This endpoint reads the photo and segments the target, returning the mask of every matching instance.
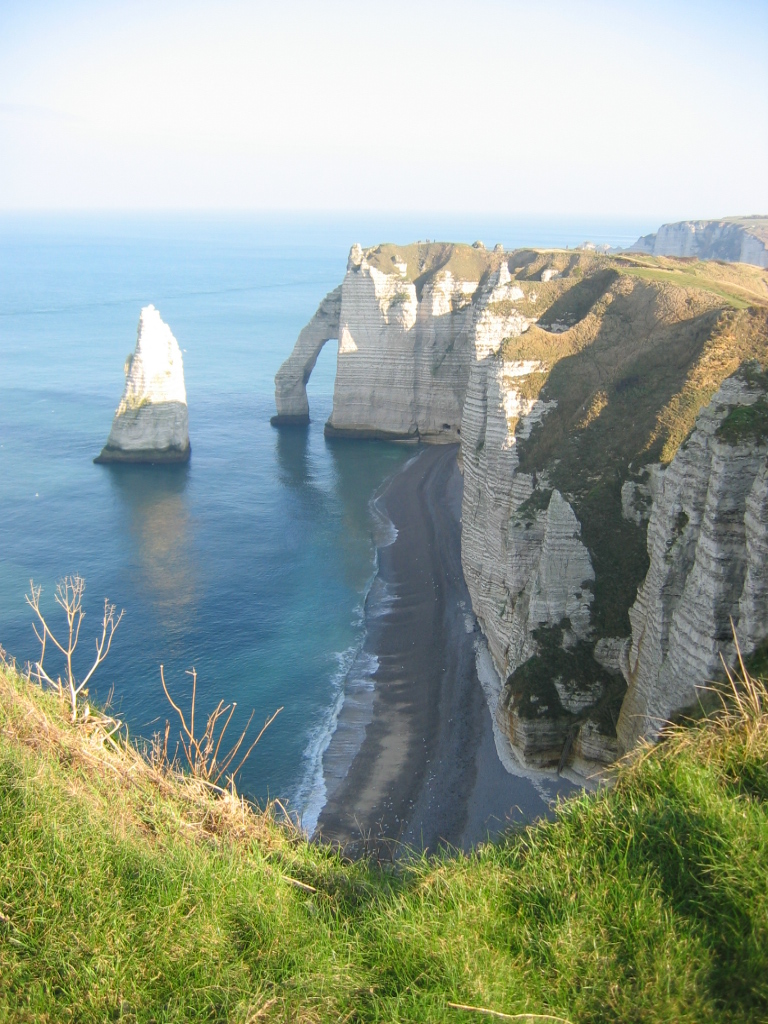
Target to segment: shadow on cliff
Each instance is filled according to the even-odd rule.
[[[659,458],[664,438],[658,435],[659,417],[681,391],[706,342],[712,337],[722,312],[712,308],[666,324],[656,310],[656,293],[641,285],[628,295],[615,296],[594,339],[579,351],[565,356],[555,364],[539,396],[558,404],[519,446],[520,467],[524,472],[541,471],[549,467],[551,484],[569,496],[582,525],[582,537],[591,554],[596,575],[593,618],[600,635],[625,636],[630,632],[627,612],[648,569],[645,528],[628,521],[622,514],[621,489],[631,463],[636,471]]]
[[[594,305],[608,290],[619,275],[614,269],[608,269],[591,275],[567,290],[564,295],[557,299],[540,315],[539,322],[542,327],[558,321],[563,321],[572,325],[582,320],[590,311]]]

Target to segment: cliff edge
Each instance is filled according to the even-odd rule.
[[[442,441],[460,438],[463,473],[462,564],[475,611],[503,684],[496,718],[522,761],[531,766],[608,764],[643,736],[654,737],[667,719],[690,708],[721,662],[735,658],[730,619],[747,654],[768,638],[768,521],[764,371],[768,366],[768,272],[748,265],[585,251],[488,251],[467,246],[422,244],[352,250],[344,283],[321,304],[321,318],[332,297],[339,351],[334,403],[326,433]],[[277,394],[302,392],[317,340],[303,348],[303,331],[296,350],[277,375]],[[332,332],[324,322],[315,339]]]

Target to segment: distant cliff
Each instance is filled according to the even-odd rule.
[[[628,250],[658,256],[693,257],[703,260],[721,260],[751,264],[768,268],[768,217],[752,217],[748,218],[729,218],[717,221],[686,221],[662,225],[657,232],[642,237]]]
[[[314,341],[307,327],[275,380],[279,417],[295,414],[286,396],[299,396],[306,417],[305,384],[324,335],[339,338],[338,371],[328,432],[460,442],[463,471],[462,561],[474,608],[504,685],[496,716],[523,762],[536,765],[609,762],[643,735],[655,736],[662,721],[695,702],[697,687],[716,675],[719,654],[732,661],[731,617],[747,653],[768,637],[768,503],[765,496],[768,425],[762,372],[768,365],[768,274],[756,268],[588,252],[496,251],[434,244],[352,251],[344,283],[321,304]]]

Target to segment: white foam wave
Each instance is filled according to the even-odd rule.
[[[381,494],[377,494],[370,500],[369,507],[373,521],[373,539],[376,549],[387,547],[394,543],[398,535],[398,531],[384,510],[380,502]]]
[[[359,650],[359,644],[335,655],[338,667],[331,680],[332,696],[330,704],[323,715],[320,722],[310,731],[303,757],[306,766],[302,780],[294,794],[292,804],[299,814],[302,827],[309,837],[316,828],[318,818],[326,799],[326,789],[323,771],[323,756],[332,738],[344,699],[344,682]]]
[[[350,722],[351,728],[336,761],[345,762],[344,773],[362,744],[372,708],[373,678],[378,667],[378,658],[363,649],[366,633],[362,632],[358,643],[337,655],[339,667],[332,679],[332,700],[321,721],[311,730],[303,756],[306,766],[303,778],[294,795],[293,805],[299,812],[302,827],[310,839],[316,828],[318,820],[327,799],[328,791],[323,768],[324,757],[336,732],[342,707],[349,700]],[[392,478],[388,476],[369,501],[374,549],[373,571],[364,588],[362,602],[353,609],[352,623],[356,627],[364,626],[367,616],[378,618],[386,614],[397,597],[378,577],[379,550],[394,543],[398,535],[397,529],[384,510],[381,500]],[[412,464],[422,453],[417,453],[397,470],[398,474]],[[339,762],[335,768],[340,772],[343,766]]]

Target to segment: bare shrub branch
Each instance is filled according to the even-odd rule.
[[[78,575],[64,577],[58,582],[55,598],[56,602],[64,611],[67,623],[67,643],[60,642],[49,627],[40,607],[41,586],[36,586],[30,579],[30,594],[25,596],[26,601],[36,614],[43,633],[38,632],[38,623],[33,623],[34,632],[41,645],[40,656],[30,673],[41,685],[44,681],[63,696],[65,689],[71,705],[72,722],[77,721],[78,699],[99,666],[108,655],[114,634],[122,618],[123,610],[116,616],[116,607],[105,598],[100,638],[96,639],[96,657],[91,667],[82,680],[78,682],[73,668],[73,656],[78,644],[81,625],[85,614],[82,608],[82,602],[85,585],[84,579]],[[63,683],[60,676],[54,682],[43,667],[48,637],[65,658],[66,677]],[[89,712],[86,704],[85,718]]]
[[[222,778],[227,778],[233,787],[235,778],[269,726],[283,709],[279,708],[268,718],[234,768],[232,767],[244,742],[254,716],[253,710],[239,737],[229,750],[220,758],[222,742],[237,706],[236,701],[226,705],[221,700],[208,716],[205,728],[200,736],[195,736],[195,719],[197,684],[197,674],[194,668],[186,673],[192,677],[192,689],[189,725],[181,708],[172,698],[164,677],[164,666],[160,665],[161,681],[166,697],[178,716],[181,724],[180,739],[182,748],[192,776],[216,787]],[[164,751],[167,758],[168,722],[166,724]]]

